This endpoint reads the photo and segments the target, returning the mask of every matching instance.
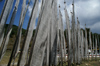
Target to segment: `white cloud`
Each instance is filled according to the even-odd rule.
[[[28,16],[30,16],[32,11],[34,0],[32,0],[32,4],[29,6],[28,11]],[[38,6],[38,11],[37,18],[38,18],[41,6],[42,2],[40,0]],[[36,24],[34,28],[35,30],[36,28]]]
[[[99,25],[97,24],[100,24],[100,0],[75,0],[75,15],[76,17],[74,18],[79,17],[80,25],[81,29],[82,28],[86,27],[84,26],[86,22],[88,28],[89,27],[90,27],[93,33],[94,32],[98,31],[97,32],[98,33],[100,33],[99,29],[98,28],[99,28]],[[58,8],[60,3],[61,8],[60,8],[62,15],[63,20],[64,28],[66,27],[65,22],[65,15],[64,11],[65,5],[64,4],[64,0],[58,0]],[[66,8],[68,11],[68,12],[70,19],[71,22],[71,13],[70,13],[72,10],[72,1],[74,0],[66,0]],[[31,14],[32,6],[31,4],[28,9],[29,15]],[[41,2],[39,2],[39,12],[41,7]],[[96,30],[98,29],[98,30],[99,31]]]
[[[28,7],[28,15],[30,16],[31,15],[32,7],[33,7],[34,0],[31,1],[33,3]],[[40,11],[40,8],[41,8],[41,1],[39,1],[38,11]],[[40,13],[38,12],[38,13]],[[37,16],[39,15],[39,14]]]
[[[42,1],[40,1],[39,4],[38,9],[38,13],[37,18],[39,16],[40,8],[41,10]]]
[[[90,0],[86,1],[79,1],[75,3],[75,9],[76,15],[81,17],[82,18],[88,19],[86,18],[90,19],[94,19],[92,18],[99,16],[100,18],[99,12],[100,14],[99,10],[100,12],[99,6],[100,8],[100,2],[97,2],[100,0]]]
[[[28,14],[30,17],[31,14],[32,8],[31,4],[28,8]]]
[[[84,28],[85,26],[84,27],[85,23],[86,23],[88,27],[91,26],[95,25],[94,26],[93,28],[92,26],[91,28],[92,32],[96,32],[97,30],[97,33],[100,33],[100,31],[96,29],[100,29],[99,28],[99,25],[96,24],[100,24],[100,0],[75,0],[75,15],[76,17],[74,18],[79,17],[80,24],[81,28]],[[72,11],[72,1],[74,0],[66,0],[66,8],[68,11],[68,13],[71,21],[71,16],[70,11]],[[65,18],[64,14],[65,16],[64,11],[65,5],[64,4],[64,0],[58,0],[58,4],[62,5],[61,6],[60,10],[61,10],[63,16],[62,17],[65,25]],[[95,27],[96,26],[96,28]]]

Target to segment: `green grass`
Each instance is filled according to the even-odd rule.
[[[95,57],[93,60],[90,60],[82,61],[83,62],[79,65],[75,65],[78,66],[100,66],[100,59],[95,60]],[[68,65],[67,61],[66,64],[64,61],[63,66],[68,66]],[[72,66],[74,66],[73,63]],[[58,66],[59,66],[59,65],[58,64]]]
[[[5,54],[0,62],[0,65],[3,65],[8,64],[8,63],[11,53],[12,52],[7,50]],[[15,64],[18,60],[18,56],[15,60]]]
[[[81,65],[79,66],[100,66],[100,60],[96,60],[98,61],[92,60],[94,61],[83,61]]]
[[[83,62],[79,65],[76,66],[100,66],[100,59],[95,60],[94,58],[93,60],[81,61]],[[7,50],[4,56],[0,62],[0,66],[3,65],[9,64],[8,63],[11,53],[11,51]],[[68,63],[67,62],[63,62],[63,66],[68,66]],[[18,60],[18,56],[15,60],[15,62],[16,64]]]
[[[10,51],[7,51],[1,61],[0,64],[7,64],[8,61],[10,56]]]

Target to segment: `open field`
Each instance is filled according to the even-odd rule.
[[[76,66],[100,66],[100,59],[95,60],[95,57],[93,60],[85,61],[81,61],[83,62],[79,65]],[[12,51],[7,50],[7,51],[0,63],[0,66],[7,66],[7,62],[8,63],[11,52]],[[16,66],[18,60],[18,56],[15,61],[15,66]],[[68,66],[68,65],[67,61],[65,64],[64,62],[64,66]]]
[[[3,58],[0,62],[0,66],[7,66],[7,64],[9,60],[11,53],[11,51],[7,50]],[[18,64],[16,63],[18,60],[18,56],[15,60],[15,64]]]
[[[75,65],[78,66],[100,66],[100,59],[96,61],[95,60],[83,61],[82,62],[80,65]],[[64,63],[64,65],[62,66],[68,66],[68,63]],[[73,64],[72,66],[74,66]],[[58,64],[58,66],[59,66],[59,65]]]
[[[100,60],[95,61],[95,60],[91,61],[83,61],[81,65],[78,66],[100,66]]]

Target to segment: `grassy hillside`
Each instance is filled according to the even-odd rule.
[[[7,50],[11,50],[13,48],[14,42],[15,42],[18,29],[18,26],[14,25],[13,24],[13,28],[10,36],[9,42],[7,48]],[[25,37],[26,31],[26,29],[22,29],[21,44],[21,46]],[[8,26],[8,25],[9,24],[6,24],[5,29],[5,34]],[[35,31],[34,29],[33,34],[34,36]],[[31,42],[32,44],[32,41]]]
[[[13,24],[13,29],[10,36],[10,40],[8,46],[8,50],[11,50],[15,41],[18,29],[18,26],[14,25]],[[26,32],[26,29],[22,29],[22,33],[21,44],[22,45]],[[88,38],[87,36],[88,42],[89,44],[89,33],[90,29],[88,28],[87,27],[87,32]],[[67,40],[66,35],[66,30],[64,31],[65,39]],[[6,24],[5,29],[6,27],[5,32],[6,34],[6,30],[8,26],[8,24]],[[91,34],[98,35],[100,38],[100,34],[93,33]],[[80,29],[83,30],[84,34],[85,37],[85,30],[84,29]],[[33,35],[34,37],[35,30],[33,31]],[[92,38],[94,37],[92,36],[91,36]],[[66,45],[67,43],[67,42],[66,40]],[[67,45],[65,46],[68,47]],[[99,40],[100,40],[100,39],[99,38]],[[32,44],[32,41],[31,42]]]

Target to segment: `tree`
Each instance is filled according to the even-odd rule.
[[[4,0],[0,0],[0,2],[2,1]]]

